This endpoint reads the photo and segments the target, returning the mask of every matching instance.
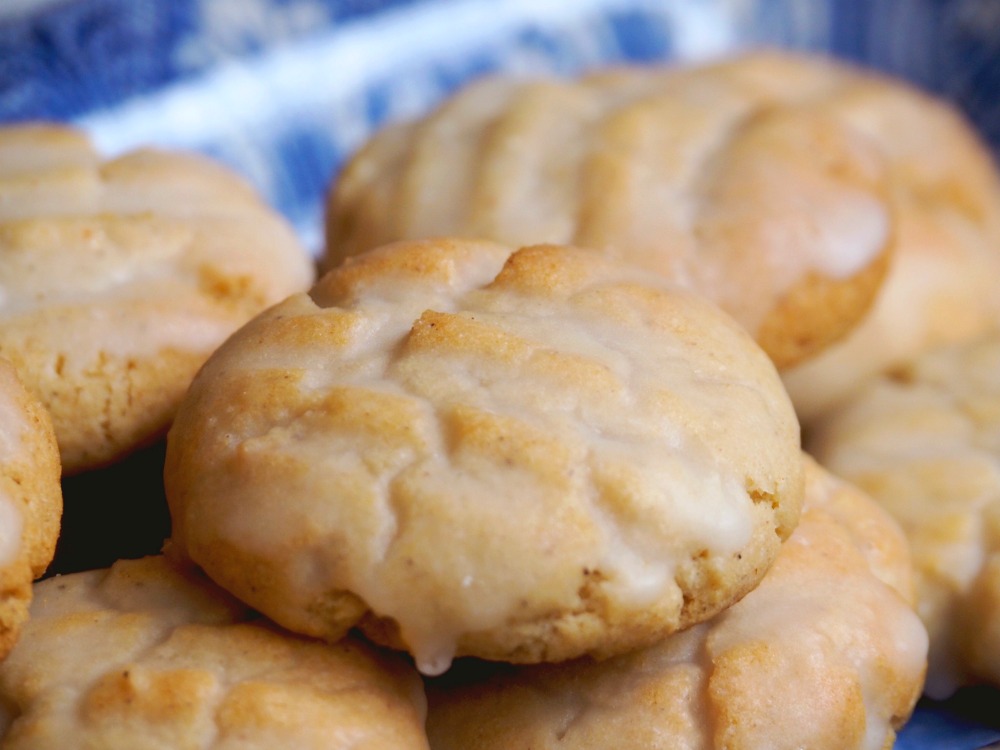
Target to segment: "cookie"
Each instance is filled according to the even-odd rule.
[[[59,576],[38,583],[30,621],[15,649],[0,666],[0,744],[7,750],[41,750],[91,747],[134,750],[141,748],[293,748],[332,750],[362,747],[387,750],[426,749],[425,699],[418,675],[409,664],[351,637],[333,645],[292,636],[251,613],[194,572],[158,556],[116,562],[111,568]]]
[[[1000,176],[990,150],[959,111],[950,104],[895,80],[844,71],[830,75],[830,91],[820,94],[822,110],[865,135],[886,157],[889,168],[890,206],[894,218],[892,251],[885,279],[868,314],[847,335],[812,358],[781,373],[802,421],[806,424],[842,403],[869,377],[905,363],[925,350],[977,337],[1000,324],[1000,299],[993,280],[1000,277]],[[774,86],[775,69],[788,70],[785,57],[759,56],[749,58],[743,71],[765,86]],[[806,59],[795,59],[795,64],[818,79],[832,67]]]
[[[32,581],[43,574],[53,557],[59,532],[62,507],[59,455],[51,420],[45,410],[23,385],[11,365],[0,358],[0,660],[11,649],[27,616],[32,590]]]
[[[847,405],[816,423],[808,447],[827,467],[863,487],[899,521],[913,549],[920,614],[931,636],[928,694],[944,698],[961,685],[982,681],[1000,686],[1000,332],[968,342],[948,345],[922,355],[909,365],[869,382]]]
[[[608,656],[712,616],[755,585],[796,523],[802,492],[798,423],[773,364],[740,326],[704,299],[589,250],[558,246],[509,247],[460,239],[394,243],[356,257],[322,278],[309,294],[296,295],[243,327],[213,355],[193,383],[168,437],[164,477],[175,543],[223,587],[293,631],[335,640],[355,624],[378,641],[409,649],[424,673],[443,672],[456,654],[523,662],[560,660],[590,652]]]
[[[53,416],[64,472],[70,474],[112,462],[136,448],[162,436],[190,379],[209,353],[233,330],[267,306],[309,286],[313,278],[313,265],[288,225],[233,173],[197,155],[141,150],[103,162],[83,133],[55,125],[19,125],[0,128],[0,356],[10,360]]]
[[[670,750],[792,748],[819,750],[882,750],[892,746],[896,729],[904,723],[919,696],[926,662],[927,635],[909,602],[913,584],[905,539],[892,519],[864,494],[809,463],[806,476],[806,502],[800,523],[757,588],[712,620],[672,636],[646,649],[600,662],[585,659],[563,664],[510,668],[477,662],[457,663],[454,672],[428,683],[428,730],[433,750],[541,750],[545,749],[584,750],[623,747]]]
[[[395,125],[377,134],[351,159],[336,180],[328,198],[325,267],[385,241],[443,235],[483,237],[513,245],[554,242],[600,249],[705,294],[742,323],[782,369],[809,358],[850,331],[867,311],[881,285],[894,235],[886,158],[869,139],[825,110],[797,63],[790,59],[774,68],[769,88],[739,74],[741,60],[709,68],[625,68],[572,80],[530,80],[503,76],[473,83],[422,120]],[[844,73],[824,68],[819,84]]]

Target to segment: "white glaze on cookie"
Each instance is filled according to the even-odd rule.
[[[69,747],[113,748],[162,747],[202,750],[295,748],[299,750],[426,750],[424,691],[412,666],[394,654],[382,653],[353,636],[331,645],[293,636],[244,608],[193,570],[175,567],[162,557],[120,561],[109,569],[70,574],[39,582],[29,621],[17,646],[0,666],[0,736],[5,750],[62,750]]]
[[[82,134],[65,127],[26,124],[0,128],[0,153],[17,152],[18,156],[0,168],[0,355],[10,359],[53,416],[65,472],[73,473],[110,462],[163,434],[191,377],[210,352],[236,328],[265,307],[307,287],[313,278],[312,264],[288,224],[237,175],[201,156],[141,149],[103,162]]]
[[[0,566],[8,565],[20,554],[24,525],[23,517],[19,506],[0,489]]]
[[[33,580],[43,574],[53,557],[61,523],[62,504],[59,455],[51,419],[41,404],[25,387],[11,364],[0,357],[0,663],[16,641],[31,601]]]
[[[595,248],[665,276],[712,299],[747,328],[781,366],[809,357],[857,323],[872,299],[892,240],[892,216],[886,189],[886,159],[866,135],[826,112],[824,95],[852,79],[845,69],[802,62],[799,75],[813,81],[792,91],[766,87],[739,73],[740,66],[771,65],[774,76],[783,80],[796,72],[796,59],[763,56],[705,66],[624,68],[569,80],[498,77],[475,81],[423,118],[378,132],[340,172],[329,199],[325,268],[331,268],[346,257],[392,240],[440,236],[482,237],[514,245],[553,242]]]
[[[218,581],[289,628],[334,639],[359,619],[370,630],[389,625],[428,674],[443,670],[456,653],[477,653],[523,661],[553,660],[588,651],[607,654],[708,616],[754,585],[794,524],[801,488],[797,422],[771,363],[743,330],[710,303],[593,252],[547,245],[512,251],[487,243],[438,240],[383,247],[326,276],[309,295],[296,295],[258,318],[223,345],[196,381],[169,436],[165,475],[176,541]]]
[[[13,401],[19,393],[7,380],[12,379],[9,371],[3,370],[0,374],[0,454],[0,464],[24,459],[25,448],[23,438],[27,426],[24,408]],[[24,529],[24,519],[20,504],[0,487],[0,567],[11,564],[20,554]]]
[[[928,693],[943,698],[964,684],[984,681],[1000,686],[1000,546],[1000,333],[930,351],[892,374],[871,380],[845,406],[815,423],[809,446],[824,464],[868,490],[901,523],[913,549],[919,611],[931,636]]]
[[[890,746],[920,694],[927,654],[927,634],[912,608],[912,574],[905,538],[890,517],[864,494],[808,462],[807,495],[802,520],[759,585],[740,601],[713,618],[643,649],[605,660],[582,659],[562,664],[518,668],[467,661],[429,685],[428,731],[433,750],[601,750],[612,747],[643,748],[647,750],[758,750],[762,748],[809,748],[813,750],[883,750]]]

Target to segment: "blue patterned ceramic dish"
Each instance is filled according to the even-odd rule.
[[[111,155],[145,143],[208,152],[242,172],[293,222],[309,247],[319,249],[322,203],[330,178],[348,154],[382,122],[424,112],[458,85],[481,73],[494,70],[573,72],[615,61],[693,60],[746,46],[764,44],[828,52],[902,76],[957,102],[1000,154],[1000,0],[0,0],[0,121],[55,119],[75,122],[90,131],[101,149]],[[1000,691],[972,689],[943,704],[922,703],[896,744],[900,750],[972,750],[1000,740]]]

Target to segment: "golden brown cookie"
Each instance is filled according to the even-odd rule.
[[[899,522],[910,540],[915,564],[919,610],[931,638],[928,692],[942,698],[960,685],[983,681],[1000,686],[1000,332],[970,342],[954,344],[926,353],[907,366],[870,382],[845,406],[816,423],[809,447],[821,462],[870,492]]]
[[[806,477],[806,503],[800,523],[757,588],[717,617],[643,650],[599,662],[583,659],[563,664],[512,668],[474,662],[456,663],[455,672],[429,683],[428,729],[432,750],[600,750],[617,747],[650,750],[743,750],[809,748],[813,750],[884,750],[892,745],[896,731],[907,719],[921,691],[928,636],[909,602],[913,588],[906,540],[890,517],[861,492],[808,463]]]
[[[553,242],[601,249],[702,292],[741,322],[781,368],[806,359],[847,333],[866,312],[881,284],[894,234],[885,156],[868,137],[826,110],[821,93],[848,76],[844,70],[811,62],[818,70],[802,70],[793,58],[782,58],[763,83],[741,73],[739,60],[709,68],[627,68],[572,80],[489,79],[472,84],[420,121],[396,125],[376,135],[341,172],[328,199],[326,267],[385,241],[443,235],[481,237],[514,245]]]
[[[335,639],[356,623],[378,640],[408,648],[426,673],[442,672],[456,653],[527,662],[622,651],[709,617],[755,585],[796,523],[801,494],[798,423],[773,365],[741,327],[707,301],[594,252],[553,245],[518,249],[468,241],[436,240],[389,245],[352,259],[315,285],[254,319],[220,348],[194,381],[168,437],[165,480],[176,542],[222,586],[294,631]]]
[[[1000,276],[1000,177],[990,151],[959,111],[947,103],[896,80],[834,66],[815,59],[756,54],[720,68],[719,74],[740,75],[765,91],[779,88],[790,74],[795,77],[791,95],[815,98],[818,110],[864,135],[885,157],[888,168],[889,205],[893,219],[892,253],[884,283],[869,313],[846,336],[807,361],[781,372],[802,422],[807,423],[842,402],[867,378],[910,360],[919,353],[939,345],[970,339],[1000,324],[1000,298],[994,281]]]
[[[299,750],[426,750],[425,699],[417,672],[394,654],[380,653],[354,637],[332,645],[291,635],[246,610],[200,575],[158,556],[117,562],[111,568],[51,578],[37,584],[31,619],[19,643],[0,667],[0,745],[6,750],[67,750],[96,747],[105,750],[262,748],[295,748]]]
[[[0,661],[12,647],[27,616],[32,590],[32,581],[43,574],[53,557],[59,532],[62,507],[59,454],[50,417],[34,396],[28,392],[9,363],[0,358]]]
[[[190,379],[209,353],[231,332],[263,308],[309,285],[314,275],[310,260],[288,226],[238,176],[196,155],[143,150],[104,162],[81,132],[51,125],[19,125],[0,128],[0,354],[14,363],[24,380],[51,412],[66,474],[105,464],[163,434]]]

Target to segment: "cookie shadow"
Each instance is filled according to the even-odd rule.
[[[163,468],[166,446],[164,439],[109,467],[63,478],[62,483],[64,502],[62,526],[54,558],[44,576],[48,576],[106,567],[119,559],[141,557],[159,552],[170,533],[170,518],[163,487]]]

